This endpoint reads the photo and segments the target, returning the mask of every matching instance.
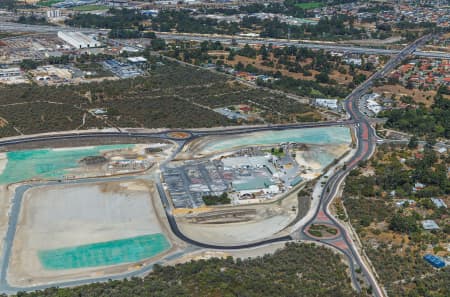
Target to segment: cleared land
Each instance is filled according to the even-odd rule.
[[[0,175],[1,175],[6,167],[7,163],[7,157],[6,153],[0,153]]]
[[[251,242],[271,237],[275,235],[286,235],[283,230],[287,228],[292,221],[296,218],[298,203],[296,190],[283,199],[273,203],[266,204],[242,206],[230,208],[224,207],[211,208],[205,212],[187,214],[178,216],[177,221],[182,232],[190,238],[206,243],[226,245],[233,245]],[[235,212],[235,217],[229,214]]]
[[[6,185],[0,185],[0,238],[2,238],[3,239],[6,233],[8,225],[8,214],[11,204],[10,205],[12,193],[13,192],[9,189],[8,189]],[[3,251],[4,240],[0,240],[0,251]]]
[[[124,271],[137,267],[136,264],[124,264],[120,266],[82,268],[66,270],[61,269],[53,270],[44,269],[38,255],[41,251],[79,246],[83,245],[117,240],[151,234],[167,234],[164,223],[155,210],[160,202],[152,185],[142,181],[130,182],[106,182],[80,185],[58,186],[46,186],[34,188],[25,193],[13,248],[8,277],[10,283],[16,285],[30,285],[40,283],[55,282],[64,279],[72,279],[96,276]]]

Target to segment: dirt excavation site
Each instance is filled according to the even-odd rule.
[[[10,285],[23,286],[52,283],[70,279],[79,279],[121,273],[137,269],[149,261],[153,262],[165,255],[175,248],[168,227],[166,218],[160,215],[164,213],[157,191],[151,182],[140,180],[89,183],[68,185],[50,185],[31,188],[24,194],[10,260],[7,279]]]
[[[186,214],[177,214],[176,219],[180,230],[187,236],[195,240],[206,243],[227,246],[243,244],[278,236],[287,235],[291,232],[289,228],[291,222],[297,217],[299,204],[297,195],[299,188],[280,200],[271,203],[247,205],[246,206],[203,208],[192,210]]]

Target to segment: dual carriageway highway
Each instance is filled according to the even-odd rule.
[[[161,39],[170,40],[197,41],[197,42],[208,41],[218,41],[225,44],[230,44],[234,43],[241,44],[271,44],[275,46],[293,46],[300,47],[345,53],[366,54],[391,55],[396,55],[401,52],[398,50],[393,50],[371,47],[348,46],[329,42],[310,42],[306,40],[294,40],[267,38],[220,35],[215,34],[211,35],[187,33],[179,33],[161,32],[156,34]],[[56,33],[59,31],[67,31],[65,32],[77,31],[89,34],[96,34],[101,33],[106,35],[110,30],[104,29],[80,28],[61,26],[31,25],[10,22],[0,21],[0,31],[15,32],[48,33]],[[442,52],[422,51],[414,49],[414,55],[419,57],[430,58],[435,58],[450,59],[450,53]]]
[[[314,210],[314,216],[305,225],[288,236],[273,238],[251,243],[234,246],[223,246],[211,245],[195,241],[184,235],[179,229],[171,211],[170,204],[160,181],[157,184],[158,188],[172,232],[182,240],[190,244],[193,249],[203,248],[224,250],[229,249],[241,249],[265,245],[276,242],[287,241],[299,236],[302,240],[314,241],[334,247],[348,257],[353,285],[358,290],[362,290],[355,272],[359,269],[366,282],[372,288],[374,297],[382,297],[386,295],[358,250],[345,227],[330,214],[329,206],[336,196],[347,174],[362,161],[370,158],[376,146],[377,137],[367,118],[359,111],[357,102],[361,97],[372,85],[375,80],[382,77],[400,63],[404,58],[412,53],[432,36],[425,36],[406,47],[395,56],[380,70],[359,86],[346,98],[345,107],[350,119],[343,122],[311,123],[301,124],[230,128],[205,130],[185,130],[190,136],[183,140],[178,140],[179,147],[173,156],[188,142],[195,138],[208,135],[226,135],[239,134],[260,131],[305,128],[324,126],[356,124],[356,130],[357,146],[356,151],[347,163],[345,168],[340,169],[328,178],[321,195],[318,207]],[[8,285],[6,275],[9,259],[8,249],[12,247],[20,206],[21,196],[25,190],[16,192],[13,205],[1,264],[0,285],[0,290],[8,293],[26,290],[34,290],[52,286],[72,286],[110,279],[118,279],[142,274],[151,270],[152,265],[146,266],[137,271],[101,278],[92,278],[46,285],[37,287],[17,288]],[[51,140],[77,139],[93,137],[139,137],[160,138],[172,140],[167,131],[151,133],[145,132],[118,131],[114,132],[58,133],[45,135],[25,136],[12,139],[0,140],[0,146]],[[339,230],[339,236],[328,240],[315,238],[306,231],[311,224],[325,222],[334,226]],[[64,181],[64,183],[73,183],[92,182],[92,180],[77,180],[73,181]],[[165,162],[170,162],[170,158]]]
[[[310,42],[303,40],[291,40],[283,39],[263,38],[255,37],[255,38],[235,36],[213,35],[170,33],[163,32],[165,33],[157,33],[157,37],[168,40],[174,40],[195,41],[199,42],[206,41],[218,41],[224,44],[229,44],[234,43],[242,45],[249,44],[259,45],[262,44],[268,45],[269,44],[282,47],[291,46],[330,51],[347,53],[364,54],[387,55],[397,55],[404,51],[387,49],[372,47],[367,47],[349,46],[338,44],[334,44],[331,42]],[[442,52],[437,52],[421,51],[416,49],[411,53],[419,57],[434,58],[450,59],[450,53]]]

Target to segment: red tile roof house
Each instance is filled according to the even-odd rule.
[[[251,111],[251,107],[250,107],[247,105],[242,105],[244,106],[240,106],[239,109],[242,111],[247,113]]]

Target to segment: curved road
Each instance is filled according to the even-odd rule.
[[[339,171],[329,178],[320,197],[320,203],[313,218],[302,227],[301,232],[301,237],[305,239],[314,240],[319,240],[308,235],[307,228],[314,223],[325,223],[333,225],[340,231],[340,237],[328,240],[324,239],[320,241],[336,248],[344,253],[349,259],[352,280],[355,287],[360,291],[361,287],[355,273],[355,269],[359,268],[366,281],[372,289],[375,296],[382,297],[386,295],[378,283],[373,274],[360,255],[354,243],[346,229],[329,213],[329,206],[338,193],[340,187],[348,173],[357,166],[359,162],[369,159],[374,151],[378,137],[365,115],[362,114],[358,108],[358,102],[363,94],[370,88],[375,80],[381,78],[392,70],[405,58],[430,39],[432,35],[426,35],[406,47],[396,56],[386,63],[384,67],[359,86],[346,98],[345,107],[348,114],[357,124],[356,135],[358,148],[356,152],[350,161],[347,162],[346,168]]]

